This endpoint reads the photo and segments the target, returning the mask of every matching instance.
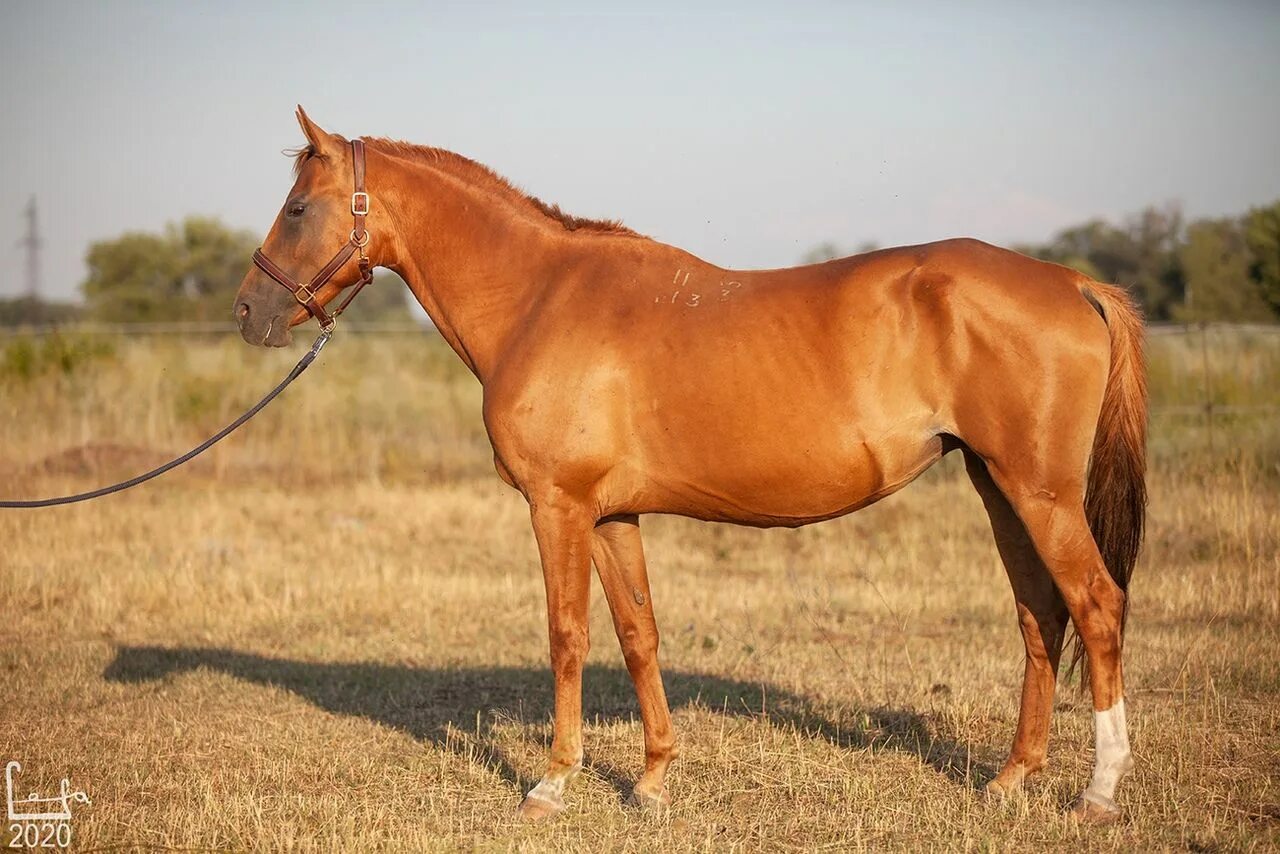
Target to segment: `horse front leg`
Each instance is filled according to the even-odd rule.
[[[531,820],[543,819],[564,810],[563,794],[568,785],[581,769],[583,757],[582,722],[582,672],[589,645],[588,609],[590,584],[592,519],[584,504],[556,491],[545,498],[535,498],[530,502],[533,526],[542,564],[547,600],[550,654],[555,684],[554,736],[547,770],[541,780],[527,795],[519,807],[520,815]]]
[[[645,769],[631,796],[632,803],[644,807],[661,807],[670,803],[664,784],[667,768],[678,754],[675,735],[658,661],[659,640],[637,516],[632,515],[602,522],[595,528],[593,558],[612,613],[615,628],[636,692],[643,724],[646,758]]]

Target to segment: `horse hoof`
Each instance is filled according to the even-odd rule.
[[[1032,766],[1020,763],[1009,762],[1001,770],[984,788],[987,795],[999,798],[1004,798],[1023,791],[1027,779],[1043,767],[1043,763]]]
[[[670,806],[671,800],[664,786],[657,794],[637,787],[630,795],[629,801],[632,806],[647,810],[659,811]]]
[[[1002,800],[1014,792],[1018,788],[1001,783],[998,779],[993,779],[984,786],[983,791],[988,798],[995,800]]]
[[[1121,811],[1113,802],[1101,803],[1097,800],[1082,795],[1075,801],[1068,813],[1082,823],[1098,826],[1112,824],[1118,821],[1121,816]]]
[[[526,796],[517,809],[517,814],[522,820],[530,822],[539,822],[552,817],[563,811],[565,807],[563,802],[556,803],[533,796]]]

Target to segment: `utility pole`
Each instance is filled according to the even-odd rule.
[[[33,195],[24,211],[27,222],[26,234],[17,244],[25,250],[26,256],[25,268],[27,296],[33,303],[39,301],[40,291],[40,250],[43,243],[38,231],[36,199]]]

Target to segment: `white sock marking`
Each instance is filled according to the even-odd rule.
[[[1128,737],[1124,701],[1122,697],[1111,708],[1104,711],[1095,711],[1095,763],[1093,777],[1084,794],[1085,798],[1108,809],[1116,809],[1113,799],[1116,787],[1120,780],[1133,766]]]
[[[526,796],[555,805],[561,805],[563,801],[563,791],[581,769],[582,765],[579,763],[574,766],[555,773],[547,773],[534,788]]]

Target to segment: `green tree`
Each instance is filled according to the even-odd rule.
[[[816,264],[848,256],[862,254],[874,251],[881,247],[874,241],[862,241],[852,251],[848,251],[831,241],[824,241],[807,251],[801,258],[801,264]]]
[[[1150,206],[1127,222],[1127,230],[1134,249],[1134,268],[1129,279],[1117,279],[1138,294],[1150,318],[1171,319],[1184,299],[1185,278],[1180,251],[1184,229],[1184,218],[1179,204],[1171,203],[1161,207]]]
[[[1113,281],[1090,260],[1090,248],[1098,239],[1096,232],[1111,227],[1100,221],[1095,221],[1059,233],[1049,244],[1018,244],[1010,248],[1024,254],[1069,267],[1095,280],[1104,281]]]
[[[1179,249],[1184,218],[1178,205],[1171,204],[1161,207],[1148,207],[1118,227],[1098,218],[1061,231],[1048,244],[1023,248],[1019,251],[1076,269],[1096,280],[1124,285],[1140,300],[1149,320],[1171,319],[1175,307],[1182,301],[1183,281]]]
[[[91,245],[87,255],[89,274],[83,286],[88,316],[106,322],[229,321],[234,294],[251,266],[251,256],[260,239],[251,232],[231,229],[214,218],[189,217],[180,224],[169,224],[161,234],[134,232]],[[407,289],[397,275],[382,270],[352,305],[350,318],[367,321],[410,320]]]
[[[11,299],[0,299],[0,326],[8,326],[58,324],[74,321],[80,314],[79,307],[67,303],[53,302],[27,297],[20,297]]]
[[[169,227],[169,235],[176,247],[183,294],[192,303],[191,312],[194,320],[225,320],[229,315],[234,295],[249,268],[251,256],[260,239],[248,231],[228,229],[216,219],[193,217],[184,221],[180,227]]]
[[[387,270],[377,270],[374,281],[360,292],[344,317],[359,322],[410,322],[413,318],[409,302],[412,297],[404,281],[394,272]]]
[[[1192,223],[1187,230],[1186,239],[1179,252],[1186,286],[1185,301],[1176,314],[1178,319],[1186,321],[1249,321],[1270,320],[1273,316],[1260,287],[1251,275],[1252,260],[1240,222],[1234,219],[1225,218],[1216,220],[1206,219]]]
[[[1252,256],[1251,274],[1273,311],[1280,315],[1280,199],[1270,205],[1251,210],[1245,219],[1245,240]]]
[[[836,244],[830,241],[826,241],[815,246],[809,250],[802,256],[801,261],[804,264],[818,264],[838,258],[841,254],[840,250]]]
[[[94,243],[87,252],[88,277],[82,286],[89,315],[99,321],[226,320],[232,298],[248,267],[258,239],[250,232],[230,229],[215,219],[192,216],[181,223],[168,225],[162,234],[131,232],[113,240]]]

